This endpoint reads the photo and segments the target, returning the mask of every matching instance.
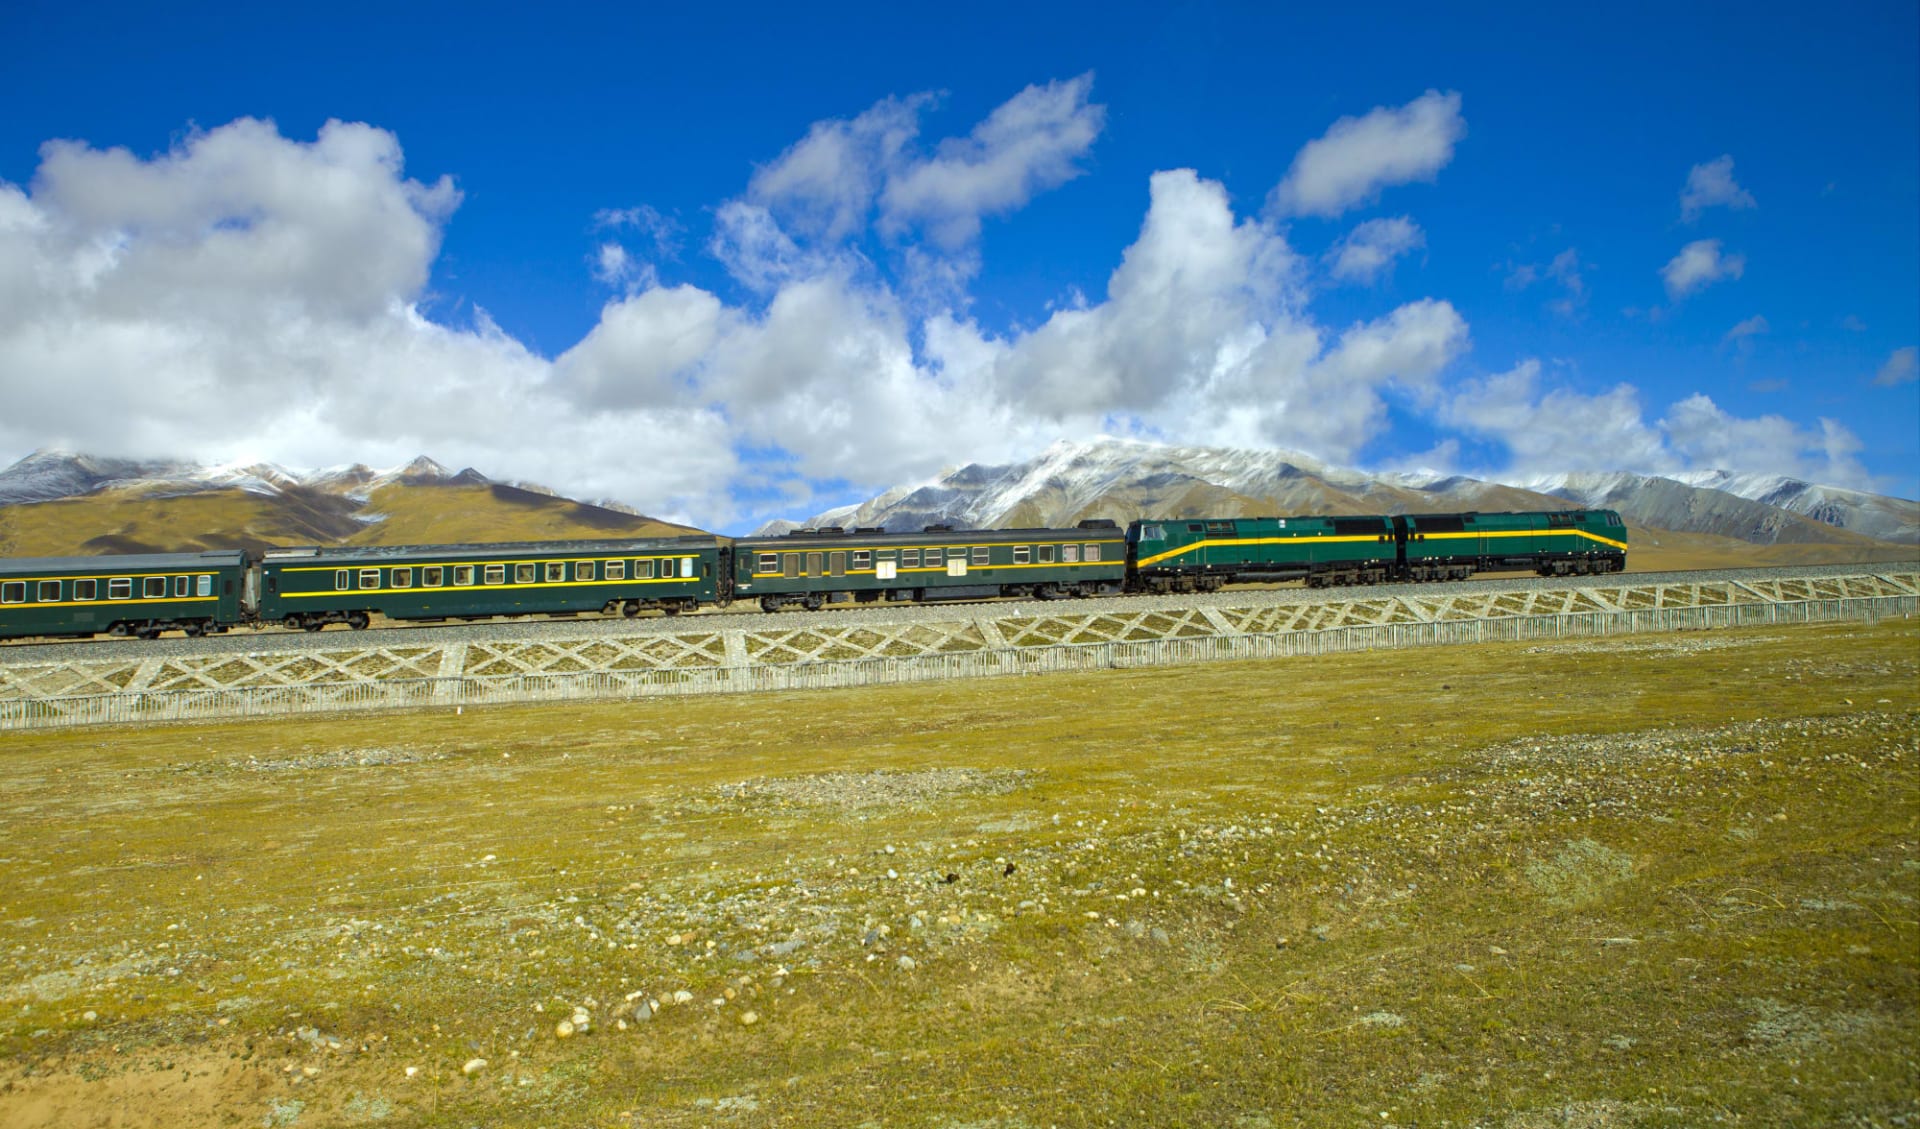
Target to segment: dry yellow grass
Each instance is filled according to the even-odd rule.
[[[0,1123],[158,1125],[877,1125],[939,1128],[1072,1126],[1897,1124],[1920,1117],[1920,783],[1920,626],[1904,622],[1432,650],[805,694],[16,735],[0,764]],[[558,1037],[580,1007],[588,1030]]]
[[[1748,567],[1897,562],[1912,561],[1918,553],[1916,547],[1845,535],[1838,530],[1832,543],[1791,543],[1756,545],[1734,538],[1708,534],[1630,527],[1628,572],[1675,571]]]

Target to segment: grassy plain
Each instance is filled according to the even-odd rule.
[[[1428,650],[817,693],[10,735],[0,739],[0,1125],[843,1126],[1606,1126],[1912,1124],[1920,1119],[1920,624],[1897,622]]]

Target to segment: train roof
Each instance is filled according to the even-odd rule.
[[[245,563],[247,555],[245,550],[234,549],[179,553],[115,554],[107,555],[0,559],[0,575],[35,575],[45,573],[86,571],[100,574],[169,571],[235,567]]]
[[[733,538],[736,547],[754,550],[803,550],[816,545],[850,544],[886,546],[908,546],[941,544],[1010,543],[1045,540],[1080,541],[1118,538],[1124,532],[1113,522],[1089,523],[1072,528],[953,529],[941,526],[928,527],[918,531],[889,531],[874,527],[809,529],[796,530],[785,534]]]
[[[522,556],[583,554],[617,556],[662,551],[699,550],[718,546],[721,540],[711,535],[689,535],[676,537],[609,540],[581,540],[534,542],[468,543],[381,546],[297,547],[269,549],[260,555],[267,564],[316,560],[335,561],[388,561],[496,554]]]

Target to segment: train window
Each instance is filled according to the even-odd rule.
[[[800,558],[799,553],[783,553],[782,574],[784,578],[797,578],[799,574]]]
[[[1028,546],[1016,546],[1013,548],[1012,559],[1014,564],[1025,564],[1030,563],[1031,557],[1031,548]]]
[[[1061,546],[1061,558],[1063,563],[1077,563],[1079,560],[1079,545],[1069,544]]]
[[[1574,522],[1574,515],[1562,512],[1548,513],[1548,528],[1558,528],[1571,527]]]
[[[395,568],[390,571],[390,585],[395,588],[411,587],[412,577],[412,570],[408,568]]]
[[[829,565],[828,570],[830,575],[837,576],[844,576],[846,572],[847,554],[843,551],[835,551],[828,555]]]
[[[825,555],[820,552],[811,552],[806,554],[806,574],[811,577],[823,576]]]
[[[1234,537],[1238,535],[1237,525],[1231,521],[1219,520],[1205,522],[1206,532],[1210,536]]]
[[[93,579],[82,579],[75,581],[73,598],[77,601],[89,601],[97,599],[97,581]]]
[[[1147,524],[1141,528],[1140,539],[1144,541],[1158,541],[1165,540],[1164,528],[1158,524]]]
[[[374,569],[362,569],[359,573],[359,589],[377,589],[381,586],[380,582],[381,570],[375,567]]]
[[[604,571],[605,578],[609,580],[623,580],[626,575],[626,562],[622,560],[613,560],[605,562]]]
[[[186,576],[179,576],[174,579],[173,594],[175,598],[184,598],[189,595],[190,587],[190,578]]]
[[[36,599],[40,602],[56,602],[60,600],[62,583],[58,580],[40,582]]]
[[[197,578],[196,596],[204,598],[213,596],[213,575],[202,575]]]
[[[872,552],[868,550],[853,551],[851,567],[856,570],[862,570],[870,568],[872,563]]]
[[[634,566],[634,578],[639,579],[651,579],[654,574],[654,561],[649,560],[636,560]]]
[[[1098,544],[1089,544],[1085,546],[1084,555],[1084,560],[1089,563],[1093,562],[1097,562],[1101,560],[1101,546]]]
[[[505,583],[506,577],[506,572],[504,564],[486,565],[484,571],[484,585],[501,585]]]
[[[454,566],[454,584],[463,586],[474,584],[475,566]]]
[[[108,598],[118,600],[130,599],[132,595],[132,580],[128,578],[111,578],[108,585]]]
[[[1187,527],[1189,532],[1200,533],[1204,531],[1204,526],[1199,523],[1189,523]]]
[[[514,582],[520,584],[530,584],[535,582],[537,577],[537,565],[533,563],[521,563],[515,565]]]
[[[986,565],[990,563],[990,548],[986,546],[976,546],[971,548],[971,564],[976,565]]]
[[[680,573],[681,577],[689,579],[694,577],[695,573],[694,563],[694,558],[689,557],[681,559],[681,569]]]
[[[778,555],[771,553],[758,554],[755,572],[762,574],[774,573],[778,568]]]
[[[943,563],[944,549],[937,548],[927,548],[924,553],[924,564],[929,567],[940,567]]]
[[[591,581],[595,579],[595,561],[576,561],[574,572],[576,581]]]
[[[350,586],[350,571],[342,569],[335,572],[334,583],[335,590],[347,590]]]
[[[442,586],[444,573],[441,566],[433,566],[422,569],[422,586],[435,587]]]
[[[545,569],[545,578],[548,583],[564,582],[566,575],[565,562],[548,562]]]
[[[143,579],[143,598],[162,598],[166,596],[167,586],[165,577],[148,577]]]
[[[25,582],[8,582],[0,585],[0,603],[21,603],[25,601],[26,586]]]
[[[900,551],[900,567],[905,568],[917,568],[920,563],[920,551],[916,549],[905,549]]]
[[[1037,547],[1037,558],[1040,563],[1052,563],[1055,558],[1055,547],[1051,545],[1042,545]]]

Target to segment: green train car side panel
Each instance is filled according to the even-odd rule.
[[[1330,565],[1390,564],[1397,558],[1392,522],[1384,517],[1354,517],[1313,516],[1224,519],[1176,519],[1133,522],[1127,536],[1135,554],[1135,568],[1141,576],[1216,572],[1273,573],[1306,572]]]
[[[716,600],[721,572],[719,545],[712,537],[625,542],[556,543],[522,546],[485,545],[409,547],[403,550],[280,550],[267,552],[262,563],[260,619],[277,622],[291,615],[374,610],[392,619],[428,619],[599,610],[611,601]]]
[[[825,533],[736,539],[733,546],[734,594],[741,599],[835,592],[872,593],[955,590],[994,586],[1121,584],[1126,573],[1125,542],[1118,528],[945,531],[914,533]]]
[[[225,626],[240,622],[246,563],[245,553],[237,550],[195,553],[18,559],[0,562],[0,637],[87,635],[106,632],[115,624],[203,621]]]
[[[1627,531],[1617,512],[1607,510],[1405,515],[1405,558],[1408,564],[1455,561],[1498,561],[1502,559],[1600,557],[1623,559],[1627,548]]]

